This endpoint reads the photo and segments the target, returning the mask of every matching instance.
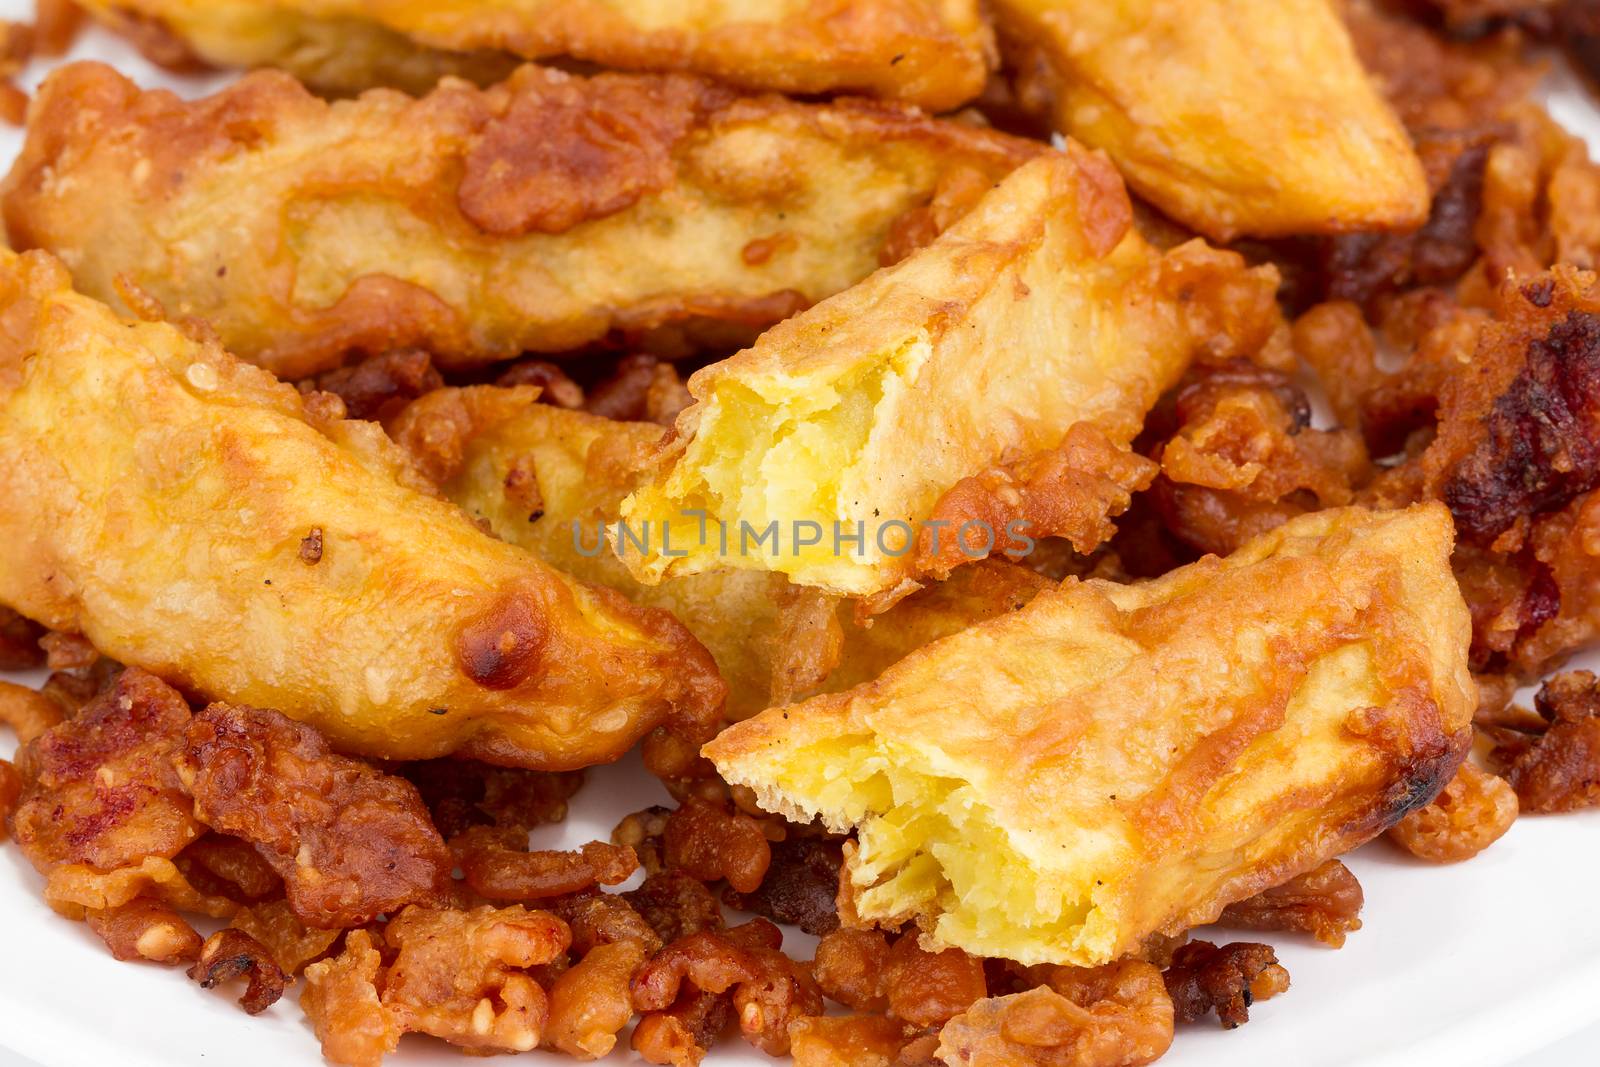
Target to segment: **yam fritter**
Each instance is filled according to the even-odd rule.
[[[994,182],[1045,147],[966,124],[929,119],[913,109],[859,100],[809,106],[775,97],[748,97],[695,77],[604,74],[589,78],[528,66],[488,91],[448,80],[421,100],[384,90],[329,105],[280,72],[254,73],[209,98],[185,103],[166,91],[145,92],[104,65],[76,63],[50,76],[36,101],[27,144],[4,188],[3,211],[15,247],[48,249],[67,263],[81,292],[117,307],[119,274],[177,318],[205,318],[231,352],[293,379],[336,367],[347,354],[419,345],[444,367],[578,348],[597,341],[717,327],[744,337],[870,274],[885,256],[932,238]]]
[[[566,58],[624,70],[697,72],[748,89],[804,94],[851,92],[917,104],[931,111],[949,110],[978,96],[993,61],[994,42],[977,0],[678,0],[666,4],[637,0],[494,0],[455,4],[430,0],[88,0],[84,5],[107,20],[148,34],[157,27],[197,60],[224,66],[278,66],[324,91],[353,92],[378,84],[428,85],[441,74],[484,75],[505,69],[507,55],[534,60]]]
[[[456,509],[419,491],[422,481],[375,425],[330,416],[269,375],[165,324],[128,323],[72,290],[65,270],[46,253],[4,254],[0,266],[0,443],[0,533],[10,548],[0,560],[0,599],[55,630],[83,634],[120,662],[149,668],[208,697],[276,709],[317,726],[343,750],[390,758],[426,758],[455,752],[513,765],[561,770],[616,758],[646,732],[664,723],[690,736],[715,728],[725,688],[705,650],[671,617],[566,577],[522,550],[488,537]],[[309,538],[321,542],[315,558],[301,551]]]
[[[1075,423],[1089,422],[1122,447],[1138,433],[1145,413],[1197,353],[1214,354],[1264,344],[1279,313],[1268,294],[1256,322],[1229,322],[1219,308],[1237,287],[1272,294],[1276,273],[1247,270],[1241,258],[1193,242],[1163,256],[1131,229],[1131,205],[1119,178],[1103,158],[1069,143],[1067,150],[1029,163],[1011,175],[933,245],[766,333],[755,346],[693,375],[688,386],[697,403],[684,412],[652,478],[625,502],[613,545],[635,574],[646,582],[723,567],[777,571],[798,583],[853,597],[893,598],[915,588],[917,558],[908,549],[946,491],[995,464],[1055,448]]]
[[[1064,133],[1109,153],[1133,189],[1174,219],[1214,239],[1415,227],[1427,217],[1428,183],[1404,130],[1366,75],[1332,3],[1321,0],[999,0],[995,4],[1001,39],[1021,77],[1019,98]]]
[[[704,750],[728,781],[754,789],[763,807],[858,835],[847,851],[845,888],[860,919],[890,925],[915,921],[935,942],[1022,961],[1096,965],[1136,950],[1149,938],[1213,921],[1225,906],[1298,875],[1376,835],[1429,800],[1451,779],[1470,742],[1476,690],[1466,666],[1470,621],[1448,565],[1453,533],[1446,508],[1434,503],[1389,513],[1337,508],[1294,519],[1226,559],[1209,558],[1135,586],[1071,580],[1020,610],[922,648],[862,687],[764,713],[727,731]]]

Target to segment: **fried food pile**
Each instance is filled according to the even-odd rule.
[[[92,62],[57,66],[27,108],[25,141],[0,193],[0,668],[47,670],[41,689],[0,681],[0,720],[20,746],[0,767],[0,823],[64,920],[83,921],[118,959],[170,966],[255,1014],[296,997],[329,1063],[376,1067],[411,1033],[477,1054],[535,1051],[691,1067],[734,1039],[803,1067],[1133,1067],[1155,1061],[1195,1023],[1238,1028],[1291,984],[1273,946],[1200,926],[1342,943],[1361,932],[1364,890],[1340,857],[1377,837],[1419,862],[1460,863],[1493,846],[1521,817],[1600,805],[1600,680],[1564,664],[1600,639],[1600,167],[1534,98],[1554,55],[1600,70],[1592,4],[1361,0],[1175,4],[1156,0],[800,0],[760,3],[91,0],[86,14],[173,70],[251,68],[212,96],[185,100]],[[534,848],[532,834],[583,802],[585,770],[635,753],[660,800],[575,848]],[[6,33],[4,77],[67,47],[82,12],[58,0]]]

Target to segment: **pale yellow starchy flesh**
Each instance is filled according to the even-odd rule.
[[[565,573],[618,590],[634,602],[670,611],[709,649],[729,687],[727,714],[741,720],[771,705],[775,671],[791,650],[781,647],[785,579],[777,574],[745,570],[715,570],[647,585],[636,580],[601,540],[599,524],[615,522],[622,502],[637,482],[637,472],[666,432],[655,424],[623,422],[528,401],[526,391],[478,387],[467,390],[441,390],[417,400],[402,419],[398,435],[402,446],[432,418],[449,418],[464,405],[471,405],[477,429],[463,444],[459,465],[440,485],[446,496],[504,540],[522,546]],[[905,599],[864,627],[855,621],[853,606],[841,603],[836,610],[837,641],[815,673],[822,677],[814,688],[831,691],[870,678],[917,647],[972,624],[1018,608],[1050,582],[1021,566],[997,560],[957,570],[953,578]]]
[[[1454,534],[1447,509],[1434,503],[1387,514],[1340,508],[1299,517],[1224,559],[1211,558],[1133,586],[1071,580],[1015,612],[921,648],[869,684],[764,713],[723,733],[705,751],[728,781],[753,788],[764,807],[858,833],[845,883],[861,920],[884,923],[916,920],[940,943],[1020,961],[1095,965],[1134,950],[1152,933],[1171,934],[1214,920],[1225,905],[1280,883],[1374,836],[1442,789],[1467,749],[1476,691],[1466,665],[1470,619],[1448,565]]]
[[[708,735],[720,719],[723,687],[705,650],[673,619],[562,575],[527,552],[486,535],[455,507],[433,497],[377,425],[315,415],[292,387],[168,325],[121,322],[107,308],[72,291],[65,270],[45,253],[0,253],[0,542],[0,601],[58,631],[84,634],[105,656],[152,671],[202,697],[273,708],[318,727],[338,748],[374,758],[415,759],[459,753],[531,768],[569,768],[612,759],[663,722]]]
[[[1412,227],[1426,219],[1430,197],[1424,173],[1404,129],[1368,77],[1330,0],[994,0],[1001,36],[1023,73],[1022,97],[1047,113],[1057,129],[1110,154],[1134,189],[1169,216],[1214,239]]]
[[[216,65],[281,67],[319,88],[348,92],[380,84],[418,85],[441,70],[493,71],[500,56],[540,59],[567,57],[617,69],[700,72],[743,87],[794,93],[853,92],[912,102],[934,111],[951,109],[979,95],[995,56],[992,35],[976,0],[480,0],[444,3],[439,0],[87,0],[84,6],[115,23],[130,17],[159,25],[182,41],[198,58]]]
[[[450,81],[419,100],[386,89],[330,105],[279,72],[255,72],[208,98],[186,102],[162,91],[146,92],[101,64],[72,64],[53,73],[36,98],[27,142],[4,187],[3,204],[13,246],[49,250],[67,263],[81,292],[120,307],[119,275],[159,301],[170,316],[204,317],[231,352],[293,379],[338,366],[349,353],[422,345],[443,365],[473,364],[712,324],[746,341],[767,324],[851,285],[877,268],[899,227],[929,210],[952,181],[987,185],[1045,149],[1042,145],[876,101],[801,104],[774,96],[749,97],[699,78],[614,74],[583,78],[529,66],[490,90]]]
[[[676,438],[650,480],[624,504],[618,554],[646,582],[723,566],[778,571],[798,583],[856,597],[896,594],[912,582],[914,555],[903,547],[947,489],[988,466],[1055,447],[1074,423],[1091,421],[1118,444],[1130,441],[1161,392],[1177,380],[1197,347],[1180,295],[1163,280],[1163,257],[1129,228],[1130,207],[1120,181],[1102,158],[1072,146],[1019,168],[931,246],[765,333],[753,347],[693,375],[687,386],[697,402],[679,416]]]

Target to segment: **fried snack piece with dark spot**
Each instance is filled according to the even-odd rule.
[[[1134,493],[1146,489],[1157,474],[1157,465],[1114,441],[1092,423],[1075,423],[1057,447],[1016,463],[994,467],[956,483],[940,497],[917,539],[917,572],[943,581],[955,568],[998,552],[1019,560],[1036,538],[1063,537],[1080,553],[1088,554],[1116,532],[1111,520],[1127,509]]]
[[[1519,811],[1518,795],[1504,780],[1465,761],[1448,785],[1431,803],[1408,814],[1389,830],[1390,838],[1419,858],[1438,863],[1456,862],[1473,857],[1504,835],[1517,818]]]
[[[1279,964],[1271,947],[1260,943],[1236,942],[1220,947],[1211,942],[1196,940],[1185,944],[1175,952],[1172,964],[1162,973],[1178,1022],[1194,1022],[1215,1010],[1223,1029],[1232,1029],[1248,1021],[1250,1008],[1257,1000],[1266,1000],[1289,987],[1289,973]]]
[[[166,964],[195,961],[199,958],[203,942],[201,937],[177,911],[163,902],[144,898],[136,898],[126,903],[103,911],[89,911],[85,916],[85,923],[100,936],[116,959],[126,961],[138,960]]]
[[[310,928],[295,914],[287,900],[280,899],[243,908],[233,918],[230,925],[266,948],[285,975],[297,975],[310,963],[323,957],[340,937],[341,930]]]
[[[335,395],[343,402],[348,417],[373,421],[384,421],[396,415],[410,400],[444,386],[444,379],[433,366],[430,353],[421,348],[402,348],[376,354],[353,365],[336,369],[299,383],[302,393],[313,389]]]
[[[728,1027],[734,1016],[734,1008],[730,996],[702,992],[689,987],[668,1008],[643,1014],[635,1028],[630,1046],[647,1062],[674,1067],[695,1067]]]
[[[206,940],[195,963],[188,971],[189,977],[208,990],[236,978],[247,977],[248,986],[238,1002],[248,1014],[256,1015],[271,1007],[281,997],[288,980],[268,950],[253,938],[238,929],[228,928],[214,934]]]
[[[342,952],[338,956],[312,964],[305,971],[301,1005],[318,1038],[326,1060],[349,1067],[379,1067],[384,1056],[396,1048],[402,1032],[399,1022],[382,1004],[379,989],[387,972],[374,935],[366,930],[354,930],[347,934]]]
[[[737,892],[753,892],[759,888],[771,861],[770,845],[760,823],[749,816],[694,797],[688,797],[666,820],[663,838],[663,863],[667,869],[679,869],[703,882],[727,881]]]
[[[541,902],[542,907],[567,923],[571,932],[573,953],[585,956],[596,946],[627,941],[639,944],[647,956],[652,955],[662,947],[663,939],[623,895],[606,893],[595,888]]]
[[[648,875],[654,875],[663,871],[662,850],[667,821],[675,809],[657,805],[625,816],[612,831],[611,837],[612,843],[632,848],[641,865]]]
[[[466,759],[443,759],[404,764],[397,772],[417,787],[441,834],[448,839],[465,832],[470,826],[486,824],[501,828],[528,829],[565,820],[570,799],[584,783],[584,772],[542,772],[500,767]]]
[[[771,862],[759,887],[753,893],[742,893],[730,886],[723,891],[722,900],[730,907],[755,914],[781,924],[798,926],[805,933],[821,937],[838,929],[839,921],[836,903],[842,859],[841,844],[834,840],[792,836],[771,846]]]
[[[703,883],[684,871],[673,868],[651,874],[639,888],[622,895],[664,942],[673,942],[693,934],[705,931],[721,931],[724,926],[724,919],[715,895]]]
[[[1250,898],[1227,905],[1218,920],[1222,925],[1254,930],[1307,932],[1313,934],[1317,940],[1334,948],[1342,947],[1347,934],[1362,928],[1359,914],[1364,903],[1364,892],[1355,877],[1340,860],[1330,859],[1319,867]]]
[[[1321,508],[1347,505],[1372,471],[1361,437],[1349,431],[1310,429],[1308,398],[1285,374],[1238,362],[1196,375],[1177,395],[1174,414],[1179,428],[1156,452],[1162,470],[1155,497],[1171,532],[1199,552],[1227,555],[1249,540],[1300,514]]]
[[[282,893],[283,880],[257,849],[247,841],[227,834],[208,832],[184,849],[174,861],[189,882],[204,892],[246,904],[263,902]]]
[[[20,743],[26,744],[62,721],[64,712],[61,702],[44,693],[13,683],[0,681],[0,722],[12,729]]]
[[[342,928],[356,926],[409,904],[439,902],[448,886],[452,859],[412,784],[381,772],[362,761],[335,755],[319,732],[273,711],[216,703],[197,716],[189,726],[182,765],[199,817],[212,827],[250,841],[281,876],[293,911],[310,926]]]
[[[469,887],[486,900],[507,902],[536,900],[576,893],[598,885],[614,886],[628,879],[640,866],[631,848],[593,841],[574,851],[526,850],[527,834],[520,828],[502,830],[479,826],[451,840],[450,847]]]
[[[0,670],[15,671],[32,669],[42,665],[45,657],[39,642],[46,632],[44,628],[7,607],[0,605]]]
[[[1170,1047],[1174,1032],[1174,1006],[1157,967],[1142,961],[1126,960],[1096,968],[1053,968],[1048,983],[1018,994],[984,1000],[946,1024],[940,1032],[939,1057],[949,1067],[1133,1067],[1156,1061]]]
[[[547,995],[527,970],[563,957],[570,943],[567,926],[550,914],[514,906],[499,909],[487,906],[464,912],[410,906],[386,926],[383,937],[397,952],[383,984],[382,1003],[405,1031],[427,1033],[463,1047],[487,1051],[527,1052],[538,1046],[546,1019]]]
[[[204,832],[174,764],[190,721],[190,708],[178,693],[150,673],[130,668],[75,717],[59,723],[24,746],[17,754],[17,769],[25,786],[11,824],[16,841],[35,868],[47,876],[65,865],[84,865],[102,873],[140,865],[146,858],[171,859]]]
[[[620,940],[594,946],[556,980],[549,990],[548,1018],[542,1044],[580,1059],[598,1059],[608,1054],[616,1045],[618,1035],[633,1018],[631,981],[648,956],[647,950],[635,940]]]
[[[727,325],[758,331],[869,276],[898,219],[925,206],[951,168],[972,168],[992,184],[1047,146],[870,100],[806,104],[775,97],[746,97],[714,81],[680,75],[603,73],[588,77],[527,65],[485,90],[453,79],[433,86],[420,99],[378,91],[330,106],[281,71],[258,71],[199,101],[145,91],[98,63],[58,68],[41,92],[32,137],[4,197],[12,241],[74,259],[85,293],[112,303],[119,274],[171,307],[182,305],[211,324],[225,347],[289,380],[336,369],[349,355],[421,347],[447,369],[648,337],[661,328]],[[180,264],[165,254],[164,229],[203,217],[209,220]],[[786,235],[786,249],[755,265],[741,254],[752,238]],[[90,188],[137,171],[145,174],[140,197],[128,180]]]
[[[1519,798],[1522,810],[1533,812],[1565,812],[1600,805],[1600,691],[1593,671],[1573,671],[1554,676],[1545,682],[1535,697],[1536,718],[1530,717],[1514,725],[1492,729],[1489,734],[1498,742],[1491,756]]]
[[[731,991],[732,1003],[745,1039],[770,1055],[781,1056],[789,1052],[788,1024],[795,1019],[823,1013],[822,997],[807,969],[781,953],[782,934],[776,926],[760,918],[744,925],[720,932],[704,931],[679,938],[657,953],[633,979],[633,1006],[640,1012],[660,1012],[674,1007],[686,985],[702,993],[719,994]]]

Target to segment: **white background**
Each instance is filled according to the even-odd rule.
[[[1600,812],[1576,816],[1522,819],[1504,840],[1470,864],[1434,870],[1379,842],[1349,858],[1367,891],[1366,926],[1338,953],[1286,936],[1271,937],[1290,970],[1294,985],[1284,997],[1256,1008],[1250,1025],[1227,1035],[1213,1026],[1184,1028],[1162,1067],[1315,1067],[1410,1067],[1448,1063],[1453,1067],[1563,1067],[1600,1063],[1600,1059]],[[112,961],[86,928],[55,918],[39,899],[39,882],[12,847],[0,851],[0,1067],[137,1067],[180,1064],[250,1067],[319,1061],[292,994],[264,1018],[249,1020],[218,995],[201,993],[174,971]],[[640,772],[603,770],[580,797],[569,825],[550,829],[539,847],[561,847],[605,834],[620,814],[658,800]],[[174,84],[190,95],[202,85],[166,80],[116,39],[93,33],[74,54],[108,60],[145,84]],[[1552,108],[1572,129],[1600,133],[1600,114],[1564,76],[1553,84]],[[472,1061],[409,1038],[399,1061],[464,1067]],[[706,1062],[709,1067],[762,1067],[771,1062],[733,1041]],[[28,0],[0,0],[0,18],[28,18]],[[21,135],[0,128],[0,167],[11,158]],[[24,80],[30,89],[45,68],[36,65]],[[0,755],[9,755],[11,738],[2,736]],[[803,939],[790,944],[803,956]]]

